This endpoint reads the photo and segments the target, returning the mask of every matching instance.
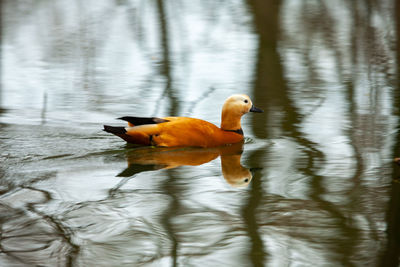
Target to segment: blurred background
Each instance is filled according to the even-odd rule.
[[[0,5],[1,18],[0,137],[0,266],[351,266],[398,266],[400,253],[400,172],[392,159],[400,156],[399,125],[400,3],[394,0],[327,1],[267,0],[108,0],[102,1],[86,0],[58,1],[1,0]],[[141,171],[125,177],[119,176],[141,150],[127,146],[121,139],[101,131],[103,124],[122,125],[116,118],[123,116],[189,116],[204,119],[219,125],[221,108],[225,98],[234,93],[248,94],[256,105],[265,111],[261,114],[248,114],[241,119],[246,138],[240,160],[245,169],[256,168],[250,181],[238,186],[222,174],[223,157],[216,157],[203,165]]]

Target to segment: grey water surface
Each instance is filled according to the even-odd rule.
[[[400,6],[395,0],[332,1],[264,0],[195,1],[157,0],[103,0],[44,1],[2,0],[1,6],[0,148],[0,266],[398,266],[400,253],[400,172],[393,159],[400,156],[399,132]],[[127,145],[120,139],[102,131],[102,125],[124,125],[117,118],[123,116],[189,116],[204,119],[219,125],[221,108],[225,98],[234,93],[248,94],[256,105],[265,111],[261,114],[246,114],[241,121],[246,138],[244,144],[214,149],[182,149],[140,148]]]

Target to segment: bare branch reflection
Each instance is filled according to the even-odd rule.
[[[131,265],[192,265],[255,266],[316,265],[397,266],[399,262],[399,206],[398,169],[393,169],[392,158],[399,157],[399,130],[400,16],[399,1],[387,0],[336,1],[260,0],[234,1],[172,1],[168,0],[64,1],[0,1],[1,16],[0,161],[0,266],[29,265],[91,266],[100,263],[108,266]],[[125,114],[140,116],[189,115],[217,123],[221,113],[214,105],[234,93],[246,93],[266,112],[243,120],[246,153],[226,153],[218,150],[130,148],[101,133],[99,125]],[[253,174],[241,164],[262,168]]]

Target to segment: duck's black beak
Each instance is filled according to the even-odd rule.
[[[250,112],[263,113],[263,110],[254,106],[253,104],[250,110],[249,109]]]

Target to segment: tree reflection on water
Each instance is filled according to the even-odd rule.
[[[0,265],[93,265],[116,266],[124,264],[188,265],[277,266],[292,264],[301,265],[368,265],[397,266],[399,262],[399,170],[393,167],[392,158],[399,156],[399,115],[400,10],[398,1],[298,1],[294,0],[202,1],[149,0],[52,2],[1,1],[1,50],[2,72],[0,92],[0,160]],[[200,117],[219,124],[220,106],[228,95],[239,92],[249,94],[265,113],[244,119],[243,126],[247,138],[244,147],[245,153],[225,154],[218,149],[214,151],[178,149],[132,149],[111,137],[99,133],[99,126],[123,115],[150,116],[179,115]],[[250,174],[242,165],[262,168],[240,189],[229,186],[239,172]],[[146,173],[137,164],[159,166]],[[127,160],[129,166],[118,178],[114,175],[126,167]]]

